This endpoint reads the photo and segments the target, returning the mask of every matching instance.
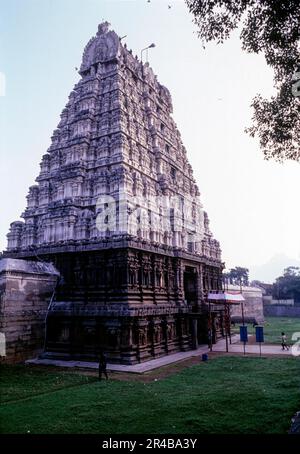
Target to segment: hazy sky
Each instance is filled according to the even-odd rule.
[[[139,57],[141,49],[154,42],[157,46],[149,51],[149,60],[160,82],[168,87],[172,95],[175,119],[180,130],[202,196],[202,200],[211,220],[211,228],[215,236],[221,243],[223,258],[228,267],[237,265],[249,267],[253,277],[267,278],[258,268],[276,255],[283,254],[293,260],[300,260],[300,212],[299,205],[300,183],[300,164],[289,162],[282,164],[264,161],[257,142],[244,133],[244,128],[251,124],[251,99],[258,93],[268,96],[272,93],[272,73],[260,56],[249,55],[241,51],[237,34],[221,47],[211,43],[204,51],[195,32],[195,27],[183,1],[145,0],[9,0],[0,0],[0,71],[6,75],[6,95],[0,97],[0,178],[1,200],[0,251],[6,247],[6,236],[10,222],[18,219],[27,204],[25,198],[39,171],[39,164],[50,143],[50,138],[71,90],[80,77],[74,69],[80,66],[83,49],[89,39],[96,34],[98,23],[107,19],[120,36],[127,35],[126,43]]]

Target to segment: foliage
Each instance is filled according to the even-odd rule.
[[[293,299],[297,302],[300,302],[300,267],[292,267],[285,268],[283,276],[278,277],[273,285],[272,295],[274,299]]]
[[[223,276],[226,284],[239,285],[249,286],[249,269],[242,267],[236,267],[231,269],[228,273],[223,273]]]
[[[56,384],[60,371],[47,371],[47,376],[39,370],[31,370],[30,375],[27,367],[8,366],[1,369],[1,389],[2,403],[0,407],[1,429],[2,433],[42,433],[47,434],[80,433],[122,434],[126,433],[147,434],[252,433],[286,433],[290,426],[291,417],[299,407],[299,387],[300,383],[299,362],[296,358],[261,358],[219,357],[188,368],[181,372],[166,379],[154,381],[156,370],[152,372],[153,381],[148,383],[111,380],[102,382],[81,378],[82,383],[74,387],[74,374],[69,374],[71,386],[68,386],[68,374],[64,374],[65,388],[57,389]],[[11,387],[11,382],[18,383],[19,393],[14,397],[5,391]],[[49,388],[45,392],[45,379]]]
[[[261,147],[266,159],[273,158],[279,161],[287,159],[300,160],[300,97],[294,96],[292,92],[293,76],[298,69],[298,65],[300,61],[299,51],[300,31],[300,15],[299,0],[266,0],[262,1],[248,0],[237,0],[232,2],[225,0],[186,0],[187,6],[194,17],[194,21],[198,28],[198,34],[203,43],[214,41],[221,44],[227,39],[235,29],[241,29],[240,38],[243,50],[252,53],[261,53],[265,56],[266,62],[274,71],[274,85],[277,93],[270,99],[264,99],[261,95],[257,95],[252,102],[253,112],[253,125],[247,130],[250,135],[259,137]]]

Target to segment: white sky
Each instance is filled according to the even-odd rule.
[[[168,87],[172,95],[175,120],[180,130],[202,196],[202,200],[211,220],[211,229],[221,245],[226,266],[248,266],[252,272],[252,278],[267,278],[263,271],[255,275],[255,269],[280,253],[292,261],[300,260],[300,214],[299,205],[300,183],[300,164],[291,162],[280,164],[264,161],[257,142],[244,133],[244,128],[251,124],[251,99],[259,92],[268,97],[272,92],[272,73],[261,56],[249,55],[241,51],[237,34],[223,45],[209,44],[204,51],[195,32],[195,27],[183,1],[145,0],[14,0],[0,0],[0,71],[6,75],[6,94],[0,98],[0,176],[1,202],[0,250],[4,250],[10,222],[18,219],[26,205],[25,197],[39,172],[39,164],[50,143],[50,138],[71,90],[79,77],[74,68],[79,67],[84,46],[97,29],[97,25],[104,19],[109,21],[120,36],[128,34],[125,40],[134,53],[140,55],[140,50],[153,42],[157,45],[149,51],[149,60],[160,82]]]

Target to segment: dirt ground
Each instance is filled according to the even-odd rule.
[[[110,380],[119,380],[138,382],[150,382],[168,377],[196,364],[204,364],[201,360],[201,355],[195,357],[191,357],[184,360],[155,369],[151,371],[140,374],[141,373],[133,373],[112,371],[108,371],[108,376]],[[65,372],[84,375],[97,378],[98,374],[98,371],[94,369],[82,369],[78,368],[74,369],[52,366],[28,365],[28,367],[40,368],[44,370],[46,368],[50,371],[54,371],[58,372],[58,369]],[[208,361],[211,361],[218,357],[226,355],[233,356],[244,356],[243,353],[235,353],[231,352],[227,353],[223,352],[208,352]],[[265,357],[269,356],[282,358],[282,355],[268,355],[264,354],[261,356]],[[260,356],[257,354],[246,354],[245,357],[254,357]]]

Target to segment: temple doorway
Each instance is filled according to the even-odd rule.
[[[192,306],[192,310],[197,308],[197,276],[198,276],[195,268],[191,267],[186,267],[184,273],[184,298],[187,303],[188,304]]]

